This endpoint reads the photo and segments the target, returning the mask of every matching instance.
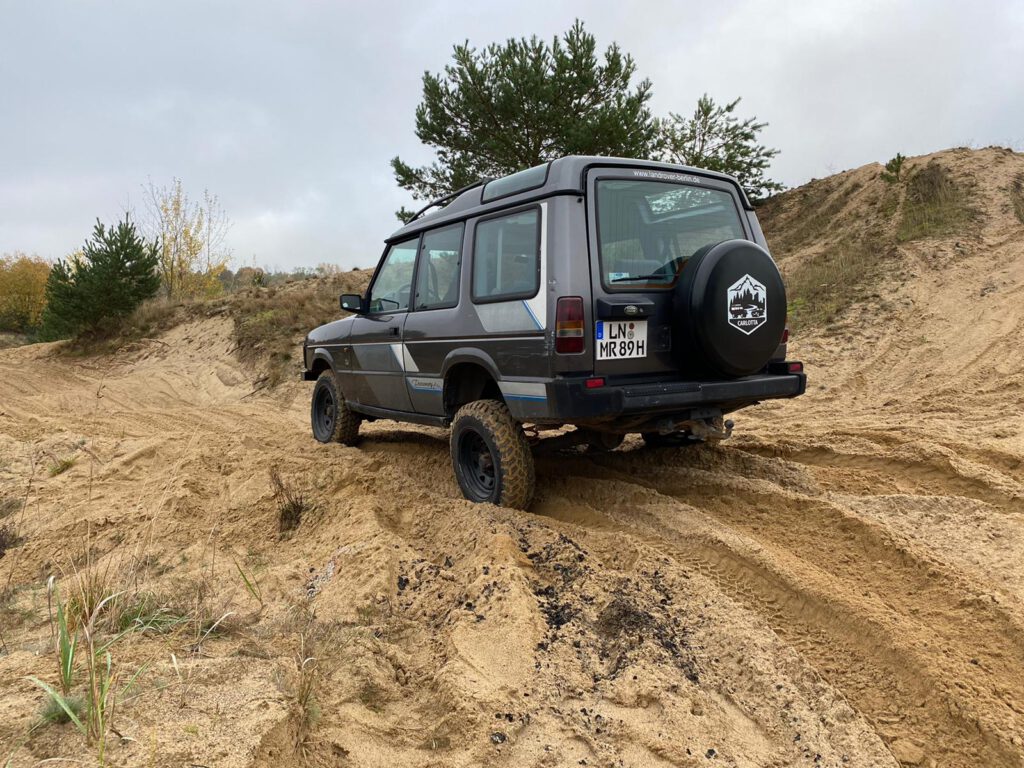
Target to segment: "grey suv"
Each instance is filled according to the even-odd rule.
[[[596,450],[613,449],[630,433],[640,433],[650,446],[683,445],[728,437],[733,424],[724,415],[763,400],[799,396],[807,386],[802,363],[786,360],[786,294],[751,204],[735,179],[721,174],[679,166],[622,159],[569,156],[506,177],[479,183],[433,203],[391,236],[365,296],[343,295],[340,308],[355,314],[314,329],[304,342],[304,379],[316,382],[312,398],[312,429],[317,441],[354,444],[363,420],[389,419],[451,428],[450,447],[456,478],[467,499],[525,509],[534,490],[533,451],[586,443]]]

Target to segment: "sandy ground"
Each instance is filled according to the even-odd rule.
[[[529,514],[461,501],[451,474],[444,431],[375,422],[359,447],[320,446],[308,434],[308,384],[251,394],[251,376],[233,359],[230,320],[192,322],[112,358],[68,359],[46,344],[0,351],[0,496],[28,501],[0,522],[15,524],[24,541],[0,558],[0,583],[16,586],[15,599],[0,616],[0,759],[25,767],[56,757],[94,765],[95,752],[69,724],[36,727],[43,695],[25,676],[56,680],[47,619],[46,578],[79,568],[102,572],[127,596],[150,595],[170,612],[226,617],[213,631],[131,632],[111,647],[122,682],[142,670],[115,713],[107,758],[112,765],[351,766],[1024,766],[1024,245],[1024,230],[1004,202],[1011,174],[1024,170],[1024,158],[946,153],[943,161],[977,183],[985,221],[976,237],[902,245],[900,278],[882,287],[881,304],[861,306],[828,332],[793,341],[792,352],[806,360],[812,383],[808,396],[740,412],[735,437],[719,446],[652,450],[633,438],[612,454],[567,452],[538,459],[538,498]],[[306,496],[309,506],[296,530],[281,534],[270,469]],[[47,467],[74,456],[72,468],[51,478]],[[259,600],[246,588],[240,570],[259,585]]]

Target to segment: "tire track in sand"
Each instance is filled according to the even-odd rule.
[[[936,562],[923,559],[894,540],[887,531],[828,502],[791,493],[776,486],[757,491],[738,489],[728,475],[683,470],[650,470],[628,476],[610,466],[573,461],[562,463],[559,470],[587,477],[589,483],[629,484],[619,496],[634,497],[637,484],[654,493],[643,506],[597,504],[601,528],[606,526],[638,538],[655,551],[713,579],[727,593],[761,613],[772,628],[796,648],[871,721],[888,743],[911,739],[922,746],[928,756],[944,766],[1021,766],[1019,735],[1024,732],[1024,634],[1015,621],[994,604],[976,596],[958,576]],[[699,515],[710,515],[710,525],[700,526]]]
[[[744,446],[741,450],[756,456],[777,457],[826,472],[831,469],[851,469],[869,472],[896,479],[905,485],[930,489],[933,493],[952,497],[961,496],[984,502],[1001,511],[1012,513],[1024,513],[1024,497],[1016,493],[1001,490],[980,479],[959,474],[947,461],[936,459],[929,461],[913,461],[895,457],[845,453],[829,448],[808,448],[793,450],[760,449],[752,446]]]

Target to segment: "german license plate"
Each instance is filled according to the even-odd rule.
[[[598,360],[637,358],[645,357],[647,349],[647,320],[632,320],[630,321],[600,321],[596,322],[595,341]]]

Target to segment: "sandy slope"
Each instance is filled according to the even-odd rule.
[[[198,599],[224,626],[198,644],[185,631],[127,636],[114,650],[124,676],[145,665],[136,694],[117,711],[110,758],[115,765],[609,766],[885,766],[889,765],[1016,766],[1024,764],[1024,429],[1020,414],[1024,341],[1024,230],[1004,202],[1010,178],[1024,170],[1024,158],[989,150],[940,156],[959,177],[973,177],[984,214],[979,232],[967,239],[910,243],[900,248],[900,278],[881,287],[878,303],[856,309],[828,333],[797,340],[792,349],[808,361],[813,390],[801,400],[763,405],[737,416],[737,436],[719,447],[652,451],[635,440],[606,456],[569,452],[539,459],[538,500],[529,515],[460,501],[451,473],[443,431],[374,423],[361,447],[319,446],[307,433],[308,386],[291,383],[273,395],[251,394],[250,376],[233,360],[227,319],[195,322],[111,359],[69,360],[43,345],[0,351],[0,496],[29,497],[26,513],[14,516],[26,541],[0,558],[0,577],[21,587],[4,620],[0,678],[0,759],[13,749],[16,767],[52,757],[92,758],[70,726],[46,726],[25,739],[42,699],[24,675],[55,676],[47,650],[45,578],[92,546],[94,569],[106,564],[132,594],[155,593],[167,603]],[[294,533],[281,539],[267,472],[274,467],[315,504]],[[298,661],[309,657],[317,711],[304,719]],[[234,562],[256,575],[265,600],[262,608],[246,591]],[[69,454],[78,459],[67,473],[48,478],[45,466]],[[878,167],[852,171],[869,188]]]

